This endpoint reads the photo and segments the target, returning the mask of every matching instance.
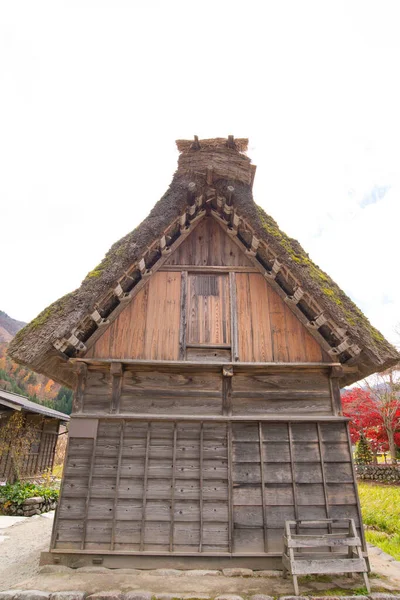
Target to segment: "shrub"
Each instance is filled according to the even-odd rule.
[[[42,497],[46,500],[51,501],[57,501],[59,496],[59,490],[41,485],[37,485],[32,483],[16,482],[15,484],[8,484],[0,488],[0,495],[5,505],[10,506],[12,503],[20,507],[26,499],[34,497]]]

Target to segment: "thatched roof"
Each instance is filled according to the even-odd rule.
[[[68,357],[84,355],[88,343],[104,332],[104,319],[110,319],[121,311],[138,284],[146,277],[146,269],[155,268],[163,259],[164,249],[172,247],[184,230],[189,231],[191,222],[204,214],[204,207],[237,236],[242,244],[253,252],[253,260],[271,281],[285,299],[295,307],[293,309],[337,362],[358,366],[358,373],[348,374],[342,379],[342,384],[351,382],[377,371],[381,371],[397,363],[400,357],[396,350],[368,320],[352,301],[327,274],[314,264],[298,242],[281,231],[276,222],[254,203],[251,187],[255,169],[248,157],[242,153],[247,147],[247,140],[235,140],[231,137],[209,140],[177,141],[181,153],[176,173],[168,190],[138,227],[113,245],[101,263],[87,275],[81,287],[52,304],[16,335],[9,347],[9,353],[13,359],[66,385],[74,385],[74,374]]]

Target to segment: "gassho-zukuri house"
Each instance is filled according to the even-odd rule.
[[[43,560],[71,565],[100,562],[105,566],[179,566],[183,568],[233,566],[281,568],[284,520],[353,517],[365,547],[347,421],[342,415],[340,387],[398,363],[400,356],[329,276],[314,264],[298,242],[285,235],[275,222],[253,201],[252,190],[255,168],[246,154],[247,139],[223,138],[176,142],[181,155],[170,188],[138,227],[115,244],[97,267],[87,275],[80,288],[54,303],[16,335],[8,350],[13,359],[75,390],[60,504],[56,513],[50,551]]]

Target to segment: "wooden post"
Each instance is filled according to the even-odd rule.
[[[232,427],[230,421],[227,424],[228,458],[228,549],[231,554],[233,551],[234,526],[233,505],[233,476],[232,472],[233,470],[232,466],[233,456],[232,431]]]
[[[122,385],[123,371],[123,364],[118,362],[114,362],[110,364],[110,370],[112,382],[111,402],[110,407],[110,413],[118,413],[120,404],[120,397]]]
[[[185,360],[186,356],[186,342],[187,320],[187,297],[188,275],[187,271],[183,271],[181,274],[181,292],[180,315],[180,320],[179,343],[179,360]]]
[[[326,515],[327,519],[330,519],[330,509],[327,488],[325,468],[324,459],[324,455],[322,439],[321,432],[320,424],[321,423],[317,422],[317,429],[319,450],[321,467],[325,504]],[[328,533],[332,533],[332,527],[331,523],[328,523]],[[332,551],[332,548],[329,550]]]
[[[237,307],[236,284],[236,278],[235,274],[232,270],[229,274],[229,287],[231,310],[231,353],[232,361],[236,363],[239,359],[238,350],[238,320]]]
[[[174,548],[174,528],[175,506],[175,496],[176,474],[176,460],[177,438],[177,422],[174,422],[173,439],[173,451],[172,474],[171,497],[170,527],[170,552],[173,552]]]
[[[83,528],[81,545],[81,549],[84,550],[85,548],[87,526],[88,512],[90,500],[90,496],[92,485],[93,473],[96,453],[97,437],[97,428],[96,433],[94,439],[93,437],[93,442],[92,451],[89,470],[88,487],[85,504],[85,509],[83,521]]]
[[[200,478],[199,482],[200,490],[199,489],[200,497],[200,533],[199,548],[199,552],[202,552],[203,540],[203,529],[204,525],[203,514],[203,457],[204,451],[203,447],[204,433],[204,425],[201,421],[200,428]]]
[[[339,366],[338,368],[332,367],[331,370],[330,383],[331,397],[333,413],[335,415],[342,415],[343,413],[341,398],[339,380],[340,377],[343,376],[343,371]]]
[[[267,512],[266,508],[265,485],[264,463],[263,454],[263,441],[262,422],[260,421],[258,422],[259,440],[260,459],[261,481],[261,492],[263,508],[263,518],[264,540],[264,550],[267,554],[268,550],[267,529]]]
[[[118,459],[116,479],[114,500],[113,507],[113,511],[112,530],[111,539],[110,550],[114,550],[115,540],[116,516],[117,506],[118,500],[118,496],[120,481],[121,464],[122,458],[124,440],[125,420],[123,420],[121,424],[119,444],[118,455]]]
[[[84,393],[86,385],[88,368],[86,363],[78,363],[76,368],[77,370],[77,384],[74,395],[73,400],[73,412],[77,412],[79,413],[83,412],[84,400]]]
[[[149,457],[150,444],[151,428],[151,422],[148,422],[147,429],[146,445],[145,458],[144,473],[143,490],[142,513],[141,527],[140,538],[140,551],[143,551],[144,547],[144,538],[145,518],[147,498],[148,469]]]
[[[295,519],[298,520],[298,511],[297,496],[297,492],[295,478],[294,458],[293,447],[293,443],[291,423],[289,421],[287,425],[288,429],[289,449],[290,461],[292,481],[293,498],[295,515]],[[297,534],[298,532],[298,525],[296,525]]]

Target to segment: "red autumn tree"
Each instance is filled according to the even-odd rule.
[[[392,462],[396,463],[396,448],[400,443],[400,386],[396,370],[392,369],[383,374],[376,376],[374,381],[365,381],[365,388],[353,388],[344,392],[342,398],[344,415],[351,419],[350,424],[350,430],[352,442],[357,442],[362,434],[367,439],[374,453],[390,451]]]

